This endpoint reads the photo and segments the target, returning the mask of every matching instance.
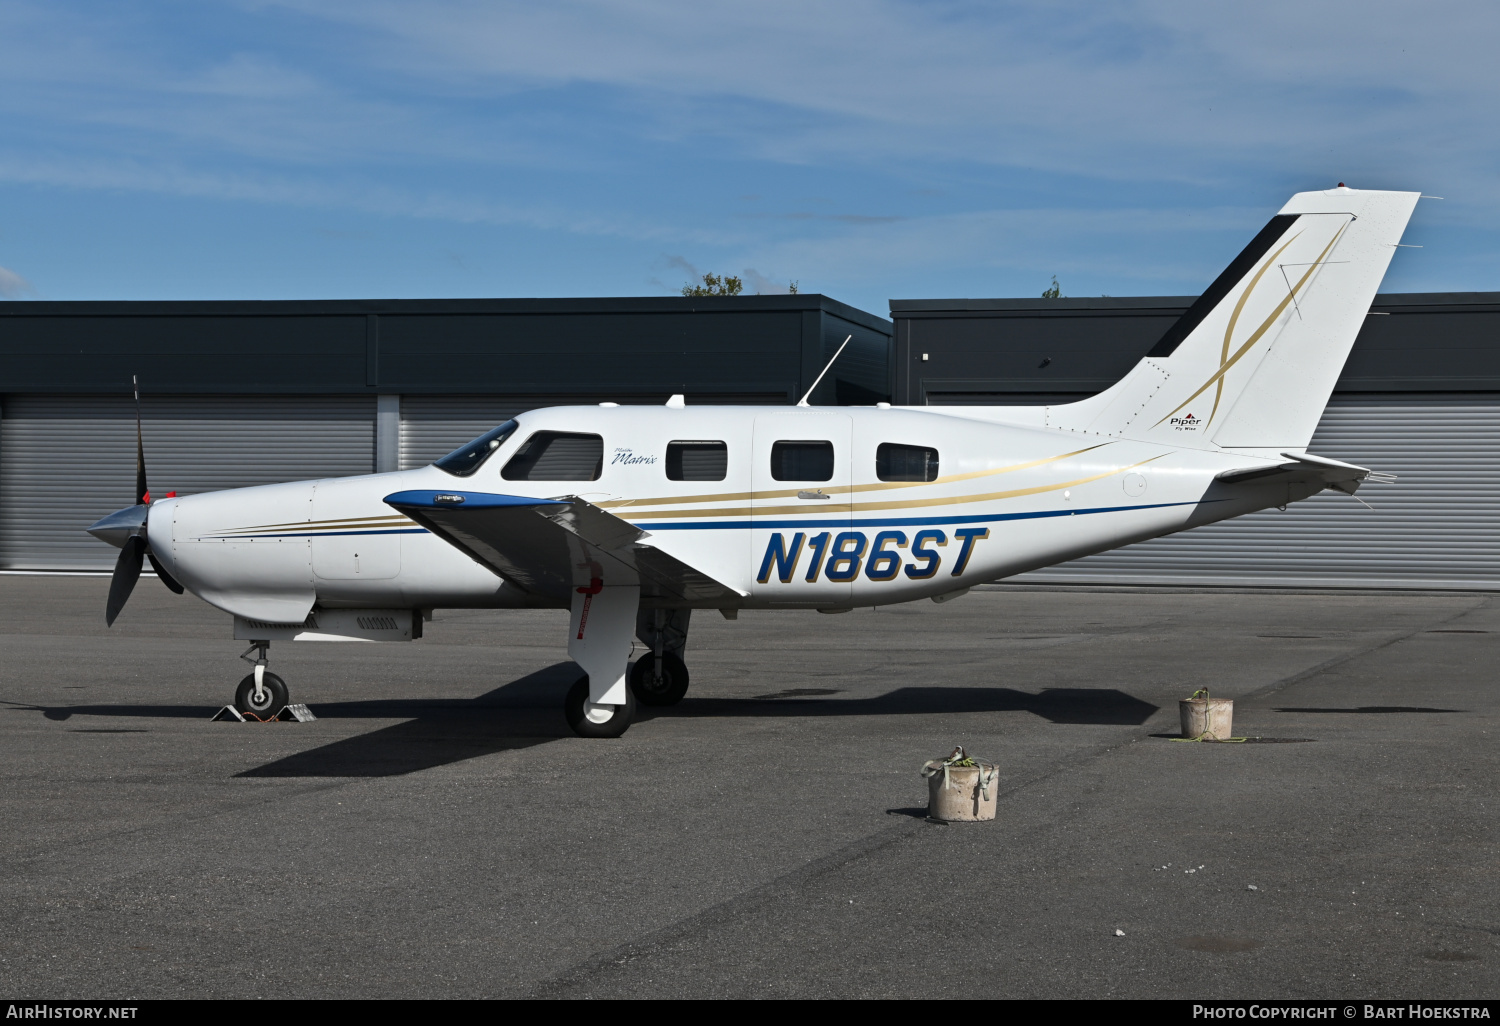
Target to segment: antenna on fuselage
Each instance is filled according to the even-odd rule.
[[[815,389],[836,361],[852,339],[852,334],[846,338],[837,351],[817,377],[807,392],[796,405],[801,408],[810,406],[808,400]]]

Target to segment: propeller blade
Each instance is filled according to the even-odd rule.
[[[140,575],[147,546],[145,539],[138,536],[130,536],[123,545],[112,576],[106,610],[106,624],[111,626],[125,605]]]
[[[140,400],[137,377],[133,374],[132,381],[136,409],[137,443],[136,504],[149,504],[149,491],[147,483],[142,433]]]
[[[171,576],[162,566],[153,553],[148,551],[147,556],[153,569],[164,584],[173,592],[177,594],[184,594],[184,587]]]

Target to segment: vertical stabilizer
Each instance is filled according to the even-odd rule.
[[[1341,188],[1295,195],[1129,374],[1110,389],[1083,402],[1050,408],[1046,421],[1053,427],[1195,447],[1303,449],[1311,437],[1418,198],[1418,193],[1364,191]]]

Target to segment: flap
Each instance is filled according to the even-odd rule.
[[[617,516],[573,495],[552,499],[477,492],[404,491],[387,496],[384,501],[517,586],[534,595],[566,603],[575,587],[586,586],[597,576],[609,583],[640,584],[643,597],[690,604],[737,606],[742,594],[650,544],[649,534]]]

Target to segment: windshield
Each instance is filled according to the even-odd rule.
[[[455,476],[466,477],[474,474],[516,429],[518,425],[515,420],[509,420],[436,461],[434,465]]]

